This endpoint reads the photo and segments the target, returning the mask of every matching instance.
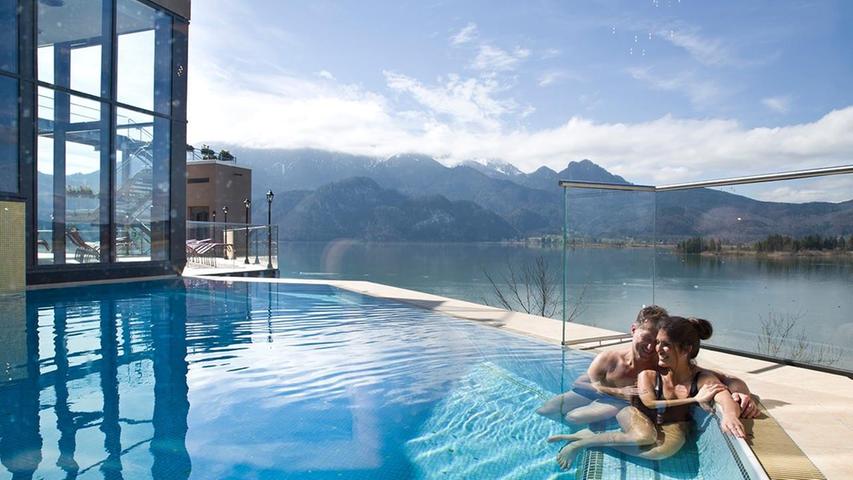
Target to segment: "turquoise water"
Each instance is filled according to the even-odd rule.
[[[587,367],[591,356],[408,306],[321,286],[187,280],[34,291],[23,297],[2,300],[0,371],[0,478],[269,479],[575,478],[576,471],[560,472],[554,459],[559,446],[545,443],[546,436],[570,429],[533,413],[547,397],[565,389]],[[689,443],[682,453],[667,461],[641,463],[602,451],[600,460],[587,456],[584,465],[609,459],[623,466],[603,478],[722,478],[714,473],[731,471],[733,460],[714,452],[705,433]]]

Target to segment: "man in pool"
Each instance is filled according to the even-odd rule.
[[[587,374],[580,377],[574,384],[571,390],[549,400],[537,410],[538,414],[557,420],[563,419],[568,422],[578,424],[592,423],[614,417],[631,399],[639,394],[636,384],[639,373],[645,370],[657,369],[658,361],[655,345],[658,322],[667,316],[667,311],[660,306],[649,306],[641,309],[631,327],[632,343],[624,348],[602,352],[596,356],[588,369]],[[747,384],[738,378],[712,371],[731,392],[734,400],[740,406],[742,418],[754,418],[759,412],[751,397]]]

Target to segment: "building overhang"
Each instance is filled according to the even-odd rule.
[[[191,0],[149,0],[150,2],[159,6],[187,20],[190,20],[191,6]]]

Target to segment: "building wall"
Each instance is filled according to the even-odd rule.
[[[251,199],[252,171],[247,168],[211,161],[187,162],[187,218],[192,219],[189,212],[204,206],[209,213],[209,218],[212,222],[212,211],[216,209],[216,222],[225,222],[225,217],[222,208],[228,206],[228,216],[227,221],[233,223],[248,223],[245,212],[244,199]]]
[[[0,2],[0,167],[6,175],[0,182],[0,197],[13,195],[26,201],[25,253],[28,283],[85,280],[180,272],[185,262],[184,239],[187,51],[189,0],[98,0],[55,2],[20,0]]]

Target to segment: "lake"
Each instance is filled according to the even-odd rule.
[[[716,333],[707,343],[754,352],[772,353],[810,363],[820,363],[850,370],[853,366],[853,261],[831,257],[770,259],[747,256],[717,258],[679,255],[667,250],[654,251],[648,248],[577,248],[568,252],[568,297],[575,303],[580,296],[581,312],[577,322],[625,332],[641,306],[655,303],[664,306],[673,314],[706,318],[712,322]],[[559,301],[562,250],[558,248],[537,248],[520,245],[478,244],[367,243],[341,240],[328,243],[296,242],[280,244],[281,277],[365,280],[480,303],[498,304],[485,272],[497,280],[506,274],[509,263],[519,270],[543,257],[552,271],[555,293]]]

